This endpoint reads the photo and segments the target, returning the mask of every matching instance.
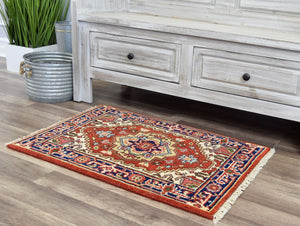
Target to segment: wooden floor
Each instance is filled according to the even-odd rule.
[[[24,79],[17,75],[4,71],[5,63],[3,57],[0,62],[0,225],[89,225],[160,225],[212,225],[212,222],[198,216],[126,191],[113,186],[46,162],[6,148],[5,143],[50,125],[58,121],[76,114],[94,105],[105,104],[174,121],[248,141],[276,148],[276,153],[227,214],[217,225],[300,225],[300,123],[293,122],[230,109],[136,89],[127,89],[123,87],[97,81],[94,82],[94,94],[95,102],[91,104],[70,102],[55,104],[48,104],[33,102],[26,97]]]

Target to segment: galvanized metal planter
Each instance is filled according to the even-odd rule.
[[[72,33],[71,35],[72,29],[72,25],[71,21],[59,21],[55,23],[55,29],[57,44],[59,53],[60,52],[65,52],[72,53]]]
[[[35,52],[23,55],[24,61],[20,66],[20,74],[25,75],[26,79],[26,88],[28,96],[33,100],[36,101],[48,103],[55,103],[67,101],[72,100],[73,96],[73,85],[72,62],[72,55],[68,53],[52,52]]]

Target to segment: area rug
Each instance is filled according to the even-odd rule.
[[[272,155],[274,150],[263,146],[243,141],[206,131],[163,120],[108,106],[101,105],[88,110],[71,118],[17,140],[7,145],[10,148],[56,164],[150,198],[191,212],[216,221],[220,220],[236,199]]]

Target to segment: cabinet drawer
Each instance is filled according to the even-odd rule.
[[[129,73],[135,75],[140,76],[177,83],[179,82],[179,62],[181,50],[181,46],[178,44],[164,42],[152,40],[141,39],[132,37],[108,34],[107,33],[91,32],[90,35],[90,42],[91,66],[99,68],[111,70],[119,72]]]
[[[275,59],[260,57],[238,53],[194,47],[193,65],[192,86],[214,90],[238,95],[247,96],[254,98],[267,100],[292,105],[300,106],[300,71],[295,69],[286,68],[280,65],[288,64],[289,62]],[[292,65],[296,65],[294,61]],[[298,66],[300,69],[300,62]]]

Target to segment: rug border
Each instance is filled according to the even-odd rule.
[[[234,190],[218,209],[214,215],[213,216],[213,222],[216,223],[224,217],[225,215],[230,209],[239,197],[247,188],[250,184],[256,177],[263,168],[267,163],[271,157],[275,154],[275,148],[270,148],[265,154],[262,158],[260,158],[258,162],[252,169],[249,173],[245,174],[245,177],[238,186]]]
[[[19,141],[26,138],[37,134],[52,128],[73,118],[84,114],[90,111],[101,107],[105,107],[114,109],[119,110],[123,112],[134,113],[138,114],[138,115],[165,122],[175,124],[181,125],[186,128],[196,130],[213,134],[224,137],[227,137],[239,142],[257,145],[257,144],[251,142],[247,142],[242,140],[217,133],[202,129],[163,119],[128,110],[127,110],[102,104],[87,109],[79,113],[55,123],[49,126],[33,132],[20,138],[18,138],[6,144],[8,148],[18,151],[43,160],[60,166],[82,174],[127,190],[154,200],[159,201],[172,206],[185,210],[203,217],[205,217],[214,221],[214,223],[221,219],[226,213],[230,208],[229,206],[226,211],[222,214],[217,214],[223,206],[239,188],[254,169],[259,166],[260,169],[266,164],[268,160],[274,154],[275,148],[272,149],[263,145],[260,145],[266,148],[263,154],[256,159],[247,170],[239,179],[237,183],[232,187],[233,192],[228,192],[223,198],[210,212],[204,211],[198,208],[190,206],[186,204],[152,193],[140,188],[132,186],[120,181],[117,181],[99,173],[96,173],[67,162],[31,150],[14,144]],[[263,165],[258,163],[267,156],[266,155],[270,155],[267,159]],[[259,172],[259,169],[255,174],[256,176]],[[239,195],[241,194],[243,190],[239,191]],[[230,200],[230,207],[233,203]],[[216,214],[221,216],[215,217]],[[235,200],[239,197],[237,197],[233,200]],[[251,182],[249,180],[248,184]],[[272,153],[270,156],[271,151]]]
[[[87,169],[78,167],[73,164],[42,154],[13,144],[8,144],[7,147],[11,149],[37,158],[57,165],[82,174],[93,178],[110,184],[118,187],[132,192],[154,200],[159,201],[177,208],[182,209],[187,211],[209,219],[213,220],[213,215],[207,212],[191,206],[189,206],[186,204],[180,203],[171,199],[149,192],[140,188],[131,186],[121,181],[117,181],[99,173],[92,172]]]

